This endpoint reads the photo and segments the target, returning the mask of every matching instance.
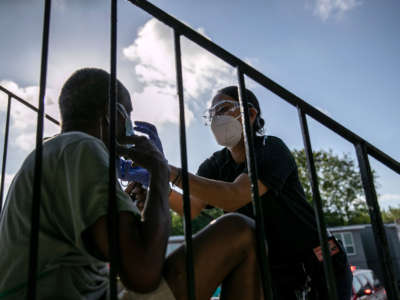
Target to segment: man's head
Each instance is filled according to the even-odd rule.
[[[108,107],[110,74],[103,70],[94,68],[85,68],[74,72],[71,76],[65,83],[61,91],[59,99],[63,131],[76,130],[87,131],[88,128],[99,130],[99,137],[106,141],[108,134],[108,122],[109,118]],[[132,106],[129,93],[119,80],[117,83],[118,91],[118,103],[122,104],[129,116],[132,110]],[[125,135],[125,116],[118,112],[117,133],[117,137]]]

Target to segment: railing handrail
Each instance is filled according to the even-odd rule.
[[[344,129],[343,136],[341,133],[340,135],[350,142],[355,143],[360,143],[365,144],[368,150],[368,154],[369,154],[382,163],[394,171],[400,174],[400,163],[380,149],[376,147],[366,140],[356,134],[314,107],[303,100],[299,98],[309,109],[307,112],[304,107],[300,106],[306,114],[312,117],[316,120],[325,125],[330,129],[334,131],[334,129],[319,121],[319,118],[325,119],[331,122],[331,126],[338,126]],[[6,88],[0,85],[0,90],[8,95],[12,98],[25,105],[34,111],[38,113],[38,109],[36,107],[17,95]],[[61,125],[60,121],[49,115],[45,113],[45,117],[50,121],[57,125]],[[260,72],[254,69],[254,71],[259,73]],[[243,60],[242,63],[247,64]],[[348,136],[351,138],[346,138]]]
[[[38,112],[38,108],[28,102],[15,94],[7,89],[0,85],[0,90],[10,96],[11,96],[12,99],[14,99],[23,104],[29,108],[37,113]],[[57,125],[61,125],[60,121],[47,114],[45,114],[45,118]]]
[[[186,37],[229,64],[234,67],[240,67],[243,73],[278,96],[297,108],[300,107],[304,113],[341,136],[345,139],[354,144],[364,144],[369,154],[382,163],[399,174],[400,174],[400,163],[347,128],[311,105],[282,86],[272,80],[253,67],[199,33],[157,7],[149,2],[141,0],[127,0],[141,8],[162,22],[178,31],[182,35]]]

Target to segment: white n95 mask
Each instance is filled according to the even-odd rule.
[[[231,148],[238,144],[242,136],[242,126],[238,118],[240,118],[240,114],[237,118],[229,115],[216,115],[212,118],[211,125],[211,129],[218,144],[222,146],[227,146],[225,147]]]

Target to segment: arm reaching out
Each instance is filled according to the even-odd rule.
[[[218,180],[214,180],[199,176],[189,173],[189,180],[191,196],[192,211],[192,216],[200,213],[203,208],[208,204],[222,209],[229,212],[235,211],[252,201],[251,194],[251,181],[248,175],[244,173],[240,174],[233,182],[227,182]],[[175,210],[179,213],[182,206],[182,201],[170,198],[170,202],[171,208]],[[180,169],[170,165],[170,181],[173,181],[179,175]],[[267,187],[258,179],[258,187],[260,196],[267,192]],[[182,187],[181,179],[174,183],[179,187]]]

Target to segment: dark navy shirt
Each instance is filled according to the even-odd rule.
[[[266,238],[268,245],[271,265],[279,265],[284,263],[301,261],[307,255],[319,244],[314,212],[312,208],[306,200],[304,191],[299,180],[297,166],[290,151],[281,139],[273,136],[257,136],[254,141],[258,179],[267,187],[268,191],[261,197],[264,219]],[[241,174],[248,173],[246,163],[236,164],[227,148],[216,152],[202,163],[199,168],[197,174],[210,179],[232,182]],[[252,204],[249,203],[236,211],[254,219]]]

